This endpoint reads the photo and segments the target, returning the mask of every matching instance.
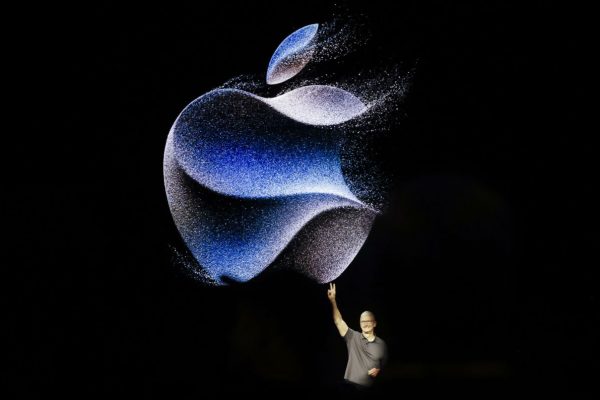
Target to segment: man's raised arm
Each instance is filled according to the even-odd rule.
[[[341,336],[344,337],[349,329],[347,325],[343,319],[339,310],[337,306],[336,299],[336,288],[335,284],[331,283],[327,293],[328,298],[332,304],[333,314],[333,319],[336,326]]]

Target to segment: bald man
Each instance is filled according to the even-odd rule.
[[[387,359],[387,347],[384,341],[380,338],[376,336],[374,330],[377,324],[374,314],[369,311],[364,311],[360,316],[360,322],[361,332],[350,329],[342,317],[336,302],[336,285],[331,282],[327,292],[328,298],[332,305],[333,311],[333,320],[341,336],[345,339],[348,351],[348,361],[344,377],[345,381],[358,389],[367,389],[371,387],[381,370]]]

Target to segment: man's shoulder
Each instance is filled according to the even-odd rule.
[[[355,336],[358,332],[349,327],[345,335],[344,336],[345,339],[349,339]]]
[[[383,344],[381,345],[386,345],[386,343],[381,337],[377,336],[376,335],[376,339],[375,339],[377,342]]]

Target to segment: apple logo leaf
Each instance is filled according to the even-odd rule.
[[[284,82],[298,74],[312,58],[315,49],[314,42],[319,26],[318,24],[311,24],[297,30],[284,39],[282,43],[278,46],[271,59],[268,66],[266,78],[267,84],[272,85]]]

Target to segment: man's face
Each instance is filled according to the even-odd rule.
[[[366,313],[362,313],[360,319],[360,323],[361,329],[363,333],[368,334],[372,333],[376,325],[376,321],[374,319],[373,315]]]

